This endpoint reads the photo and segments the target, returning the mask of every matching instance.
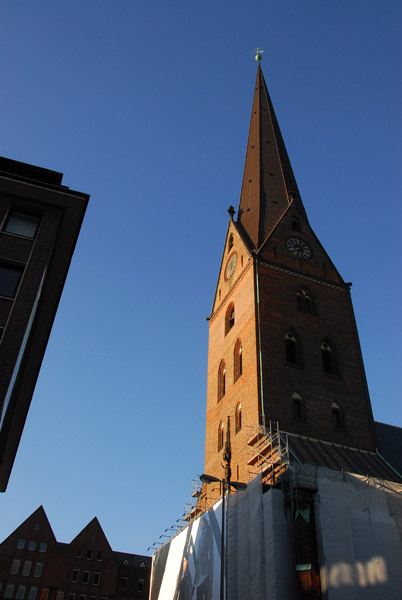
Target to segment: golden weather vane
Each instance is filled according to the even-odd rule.
[[[261,61],[262,57],[262,55],[264,52],[264,50],[261,50],[258,46],[255,50],[255,60],[260,61]]]

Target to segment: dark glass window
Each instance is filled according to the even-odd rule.
[[[242,374],[242,345],[240,340],[237,340],[234,351],[234,381],[238,381],[237,380]]]
[[[121,589],[123,590],[127,590],[128,578],[126,577],[122,577],[121,582]]]
[[[228,241],[228,252],[230,251],[233,246],[233,234],[231,234]]]
[[[219,366],[218,375],[218,402],[222,399],[225,394],[226,388],[226,371],[225,362],[222,360]]]
[[[39,217],[26,214],[16,211],[11,211],[7,219],[3,228],[3,231],[17,235],[30,238],[34,238],[40,221]]]
[[[218,428],[218,452],[223,448],[224,438],[224,427],[222,422],[220,422]]]
[[[301,225],[299,219],[295,218],[297,217],[292,217],[291,220],[291,226],[293,231],[301,232]]]
[[[287,331],[285,338],[286,359],[288,363],[297,364],[298,362],[297,348],[296,343],[296,339],[293,333]]]
[[[6,264],[0,264],[0,296],[4,296],[6,297],[13,298],[17,291],[18,286],[20,282],[23,271],[23,267],[18,267]]]
[[[144,579],[140,578],[138,581],[138,590],[139,592],[143,592],[144,590]]]
[[[235,323],[235,312],[234,305],[235,304],[231,303],[228,308],[226,312],[225,321],[225,335],[229,332],[234,325]]]
[[[326,373],[331,374],[338,375],[339,372],[336,349],[334,344],[327,338],[321,345],[321,355],[323,371]]]

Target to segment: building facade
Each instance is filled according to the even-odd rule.
[[[5,491],[19,443],[47,343],[89,198],[87,194],[71,190],[62,184],[63,174],[4,158],[0,158],[0,390],[0,491]]]
[[[221,478],[229,475],[233,480],[250,481],[259,470],[250,442],[261,430],[276,429],[286,436],[294,456],[306,454],[309,462],[332,468],[387,478],[397,477],[380,457],[360,346],[350,294],[350,284],[344,281],[311,227],[297,186],[261,68],[259,63],[255,87],[241,196],[236,219],[234,207],[229,208],[229,221],[213,306],[209,321],[209,341],[205,454],[205,473]]]
[[[5,540],[0,545],[0,598],[15,600],[136,600],[148,598],[151,561],[150,557],[113,551],[97,519],[93,519],[69,544],[57,542],[43,507],[40,507]]]

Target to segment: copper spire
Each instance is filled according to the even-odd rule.
[[[257,249],[262,245],[290,204],[294,203],[303,215],[307,219],[290,163],[261,68],[259,58],[245,164],[237,222],[241,224],[249,238],[253,249]]]

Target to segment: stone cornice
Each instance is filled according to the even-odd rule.
[[[315,283],[319,285],[342,291],[348,287],[346,284],[344,286],[338,285],[323,281],[319,279],[300,273],[281,267],[259,260],[259,264],[270,269],[293,276],[294,277]]]

